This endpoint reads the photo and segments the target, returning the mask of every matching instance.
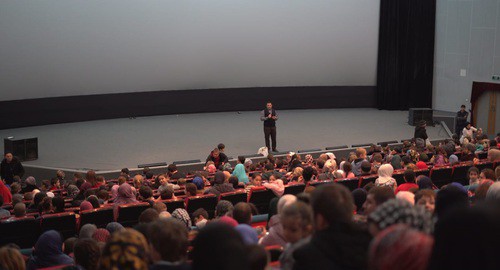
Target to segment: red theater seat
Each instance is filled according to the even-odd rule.
[[[62,235],[64,240],[77,234],[77,228],[76,217],[75,213],[71,212],[64,212],[62,213],[50,214],[44,215],[38,218],[40,222],[41,232],[44,232],[50,230],[54,230],[59,231]]]
[[[197,210],[197,209],[201,208],[205,209],[208,213],[210,218],[214,217],[215,210],[218,200],[217,201],[217,196],[213,194],[208,194],[204,195],[188,197],[186,200],[186,211],[190,214]]]
[[[269,211],[269,204],[272,199],[276,197],[274,193],[270,190],[269,190],[264,187],[255,187],[250,190],[248,197],[248,202],[254,204],[258,210],[259,214],[267,214]]]
[[[104,228],[108,225],[107,224],[114,221],[113,211],[113,207],[101,207],[103,208],[94,209],[83,211],[80,214],[80,227],[86,224],[90,223],[95,225],[99,228]]]
[[[4,220],[0,222],[0,246],[10,243],[14,243],[23,249],[33,247],[37,240],[40,234],[40,223],[33,217],[25,217],[21,218],[17,218],[12,220]]]
[[[238,191],[223,193],[219,196],[219,200],[225,200],[229,201],[234,205],[240,202],[247,202],[247,193],[243,190],[239,191]]]
[[[306,185],[302,183],[297,183],[299,184],[293,184],[285,186],[284,194],[287,194],[296,195],[304,191],[306,186]]]
[[[118,215],[117,222],[121,223],[123,226],[127,227],[131,227],[135,226],[138,222],[139,215],[145,210],[150,207],[150,204],[146,202],[141,202],[143,203],[138,203],[119,205],[118,208]]]

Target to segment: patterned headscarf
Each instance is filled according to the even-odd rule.
[[[430,213],[422,207],[413,207],[407,200],[391,199],[381,205],[373,212],[368,217],[368,221],[375,223],[377,227],[381,230],[395,224],[405,224],[422,232],[431,234],[433,225]]]
[[[308,154],[305,156],[305,161],[307,164],[311,164],[313,163],[313,159],[312,155]]]
[[[188,230],[191,230],[192,222],[189,215],[186,210],[181,208],[177,208],[172,214],[172,217],[180,221],[186,226]]]
[[[148,257],[149,251],[149,246],[144,236],[134,229],[128,228],[117,232],[112,235],[111,238],[104,248],[100,263],[101,269],[130,269],[147,270],[149,263]]]

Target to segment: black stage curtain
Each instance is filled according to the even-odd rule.
[[[377,105],[378,109],[397,110],[406,110],[413,107],[422,108],[432,108],[432,94],[433,76],[436,0],[381,0],[380,13],[378,59],[377,76]]]

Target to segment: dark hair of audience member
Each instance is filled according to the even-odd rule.
[[[305,167],[302,173],[303,178],[305,183],[309,182],[312,178],[313,176],[317,174],[316,170],[312,167],[310,166],[306,167]]]
[[[415,183],[416,177],[416,176],[415,172],[411,169],[406,169],[404,173],[404,178],[407,183]]]
[[[172,199],[172,198],[174,194],[174,189],[170,187],[166,187],[168,188],[163,189],[160,194],[160,198],[163,200]]]
[[[74,245],[74,254],[75,264],[81,266],[86,270],[97,270],[99,265],[99,261],[101,253],[100,248],[96,240],[91,239],[78,239]]]
[[[192,215],[194,217],[192,218],[197,218],[201,215],[203,218],[208,219],[209,217],[209,215],[207,211],[203,208],[198,208],[198,209],[194,211]]]
[[[239,233],[228,225],[218,222],[208,223],[203,229],[202,228],[193,243],[192,259],[193,259],[192,270],[207,269],[230,270],[238,269],[239,270],[250,270],[250,263],[248,259],[248,251]],[[226,254],[232,254],[229,256],[223,256]]]
[[[491,180],[496,181],[496,178],[495,173],[492,169],[488,168],[484,168],[486,169],[481,170],[481,172],[485,177],[487,179]]]
[[[351,224],[353,219],[354,204],[352,196],[349,190],[344,186],[337,184],[330,185],[322,185],[315,189],[311,196],[311,204],[315,216],[321,215],[328,224],[330,226],[340,223],[347,224]]]
[[[265,270],[267,267],[270,261],[270,256],[263,246],[253,244],[255,245],[249,245],[247,248],[247,252],[248,258],[250,265],[250,269],[253,270]]]
[[[64,244],[63,253],[69,256],[70,254],[74,252],[74,246],[78,239],[77,237],[71,237],[67,239],[63,242]]]
[[[232,185],[234,189],[238,189],[239,187],[239,180],[237,176],[230,176],[228,180],[228,182]]]
[[[89,201],[92,205],[94,209],[100,208],[100,204],[98,199],[96,195],[92,195],[86,198],[88,199],[85,200]]]
[[[55,197],[51,199],[53,200],[52,201],[53,209],[54,213],[61,213],[65,211],[65,202],[63,198],[61,197]]]
[[[185,187],[186,191],[186,195],[191,196],[197,196],[197,188],[195,184],[191,183],[187,183]]]
[[[99,200],[100,199],[104,201],[110,200],[109,199],[109,193],[105,190],[100,190],[97,192],[97,196]]]
[[[305,192],[302,192],[296,195],[297,201],[301,201],[307,204],[310,204],[311,195],[310,194]]]
[[[454,211],[458,209],[469,208],[469,200],[467,192],[456,185],[450,184],[440,189],[436,196],[435,208],[435,212],[438,218],[439,219]]]
[[[150,199],[153,195],[153,191],[150,187],[143,185],[139,188],[139,193],[141,197],[143,200]]]
[[[186,226],[179,221],[174,219],[166,219],[164,220],[158,220],[150,224],[148,232],[151,245],[158,254],[160,258],[154,258],[157,257],[153,255],[153,259],[167,261],[173,263],[180,261],[184,261],[187,257],[187,252],[189,244],[188,237],[188,232]]]
[[[234,206],[233,213],[233,219],[234,219],[240,224],[246,224],[250,225],[251,224],[252,212],[251,206],[247,203],[243,202],[239,202]]]
[[[147,208],[149,209],[145,209],[139,216],[139,223],[150,223],[159,219],[159,215],[158,211],[152,208]]]

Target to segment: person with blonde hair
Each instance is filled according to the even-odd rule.
[[[16,249],[11,247],[3,247],[1,248],[0,249],[0,269],[7,270],[25,270],[26,268],[25,262],[23,257],[19,250]]]

